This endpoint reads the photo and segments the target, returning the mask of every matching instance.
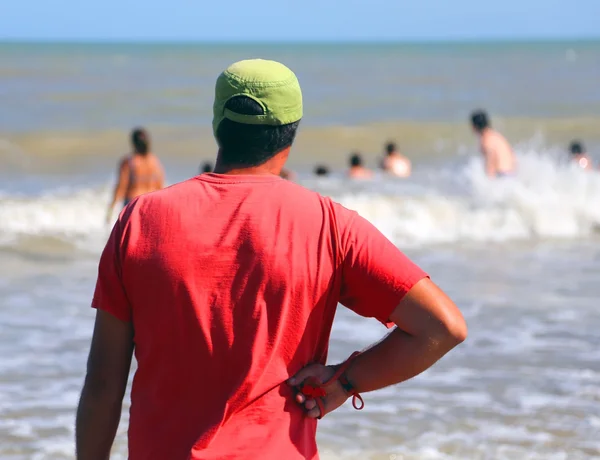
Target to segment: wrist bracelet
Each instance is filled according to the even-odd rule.
[[[352,383],[347,378],[346,372],[343,372],[338,379],[341,385],[349,396],[352,396],[352,401],[353,407],[357,410],[362,410],[364,407],[364,401],[361,396],[354,387]],[[361,403],[358,406],[357,400]]]
[[[325,382],[319,384],[319,383],[313,381],[307,382],[299,389],[304,395],[315,399],[321,414],[318,418],[321,419],[324,414],[324,409],[322,397],[326,395],[325,391],[322,387],[329,385],[335,381],[338,380],[346,393],[350,396],[352,396],[352,401],[353,407],[357,410],[362,410],[364,407],[364,401],[347,377],[346,372],[352,362],[361,352],[354,352],[347,360],[338,366],[334,375]],[[360,404],[357,403],[358,400]]]

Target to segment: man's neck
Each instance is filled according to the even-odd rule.
[[[231,164],[224,164],[221,157],[220,153],[218,154],[214,173],[232,175],[273,175],[280,176],[289,154],[289,148],[287,148],[262,164],[257,166],[244,166]]]
[[[281,169],[278,171],[274,169],[270,168],[266,168],[262,165],[257,167],[241,167],[222,165],[218,163],[217,164],[213,172],[217,174],[236,175],[280,175]]]

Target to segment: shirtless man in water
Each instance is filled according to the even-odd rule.
[[[580,168],[587,170],[592,170],[593,166],[592,162],[587,153],[585,148],[582,143],[577,141],[573,141],[570,146],[571,160],[577,164]]]
[[[411,164],[410,160],[399,152],[395,143],[391,142],[386,145],[386,155],[382,161],[381,167],[385,171],[395,176],[405,178],[410,176],[411,172]]]
[[[514,174],[516,167],[516,158],[512,148],[504,136],[491,128],[487,113],[483,111],[476,111],[471,116],[471,121],[474,131],[479,135],[481,151],[484,156],[485,168],[486,175],[491,178],[505,177]]]
[[[133,148],[133,153],[123,158],[120,162],[118,179],[107,214],[107,222],[111,221],[113,211],[117,202],[122,200],[125,206],[136,197],[142,194],[152,192],[164,188],[164,173],[162,165],[156,156],[150,152],[150,139],[148,134],[144,129],[138,128],[133,130],[131,136],[131,140]]]
[[[357,151],[351,155],[349,160],[350,168],[348,172],[348,176],[353,179],[372,179],[373,173],[367,168],[364,165],[362,157]]]

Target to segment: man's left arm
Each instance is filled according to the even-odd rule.
[[[99,309],[97,313],[87,367],[87,372],[77,412],[76,429],[76,459],[81,460],[108,460],[121,415],[122,401],[125,393],[133,351],[133,330],[132,323],[118,319],[110,313]]]

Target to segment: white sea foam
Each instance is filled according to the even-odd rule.
[[[600,225],[600,174],[557,163],[552,155],[524,150],[519,154],[519,170],[515,177],[499,180],[490,180],[483,175],[480,159],[472,158],[455,171],[445,170],[425,170],[408,181],[394,181],[385,179],[359,184],[332,178],[326,182],[307,179],[304,184],[326,193],[371,221],[394,242],[404,247],[440,243],[524,240],[543,238],[570,238],[589,237]],[[20,237],[49,237],[77,244],[98,246],[106,237],[108,229],[104,223],[109,191],[108,186],[88,189],[51,191],[36,197],[22,197],[8,194],[0,195],[0,243],[9,244]]]
[[[600,224],[600,207],[596,205],[600,197],[600,174],[585,172],[570,166],[559,165],[549,156],[540,155],[534,152],[524,152],[519,159],[519,170],[515,177],[499,180],[490,180],[482,174],[481,161],[473,158],[456,176],[456,189],[466,185],[466,193],[439,192],[439,188],[449,189],[451,184],[430,184],[425,194],[405,196],[401,194],[393,195],[341,194],[341,202],[356,210],[375,224],[389,237],[399,244],[403,245],[473,241],[503,241],[519,239],[550,238],[575,238],[590,236]]]

